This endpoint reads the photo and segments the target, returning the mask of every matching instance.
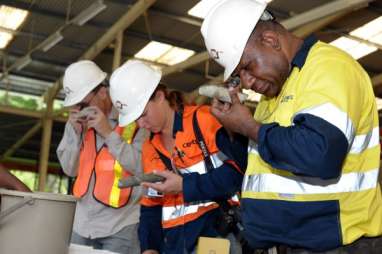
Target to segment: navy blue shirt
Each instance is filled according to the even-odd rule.
[[[258,148],[261,158],[274,168],[286,170],[298,175],[317,177],[324,179],[339,178],[342,164],[346,156],[349,144],[346,137],[337,127],[323,119],[310,114],[298,114],[293,120],[293,125],[287,127],[283,127],[276,123],[263,124],[259,130],[258,139]],[[301,69],[304,65],[309,52],[311,48],[318,40],[313,36],[309,36],[304,42],[300,49],[292,60],[292,66],[297,67]]]

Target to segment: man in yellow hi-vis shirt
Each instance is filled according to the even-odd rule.
[[[380,149],[378,115],[372,87],[369,77],[359,64],[346,53],[334,47],[310,37],[304,40],[296,37],[275,21],[270,13],[265,10],[266,4],[259,0],[223,0],[214,6],[205,19],[201,30],[210,56],[225,68],[224,79],[239,75],[243,89],[251,89],[263,95],[254,115],[244,106],[240,104],[235,92],[231,90],[232,106],[224,105],[215,100],[212,111],[225,128],[249,137],[247,169],[242,188],[242,213],[246,239],[255,248],[268,248],[281,245],[284,253],[374,253],[382,253],[382,199],[378,178]]]

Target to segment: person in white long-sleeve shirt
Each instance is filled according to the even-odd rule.
[[[107,75],[94,62],[84,60],[71,64],[66,70],[63,83],[66,97],[63,105],[70,107],[68,120],[63,137],[57,149],[57,154],[64,172],[69,176],[76,177],[72,194],[79,198],[76,210],[72,239],[72,243],[87,245],[97,249],[104,249],[119,253],[140,253],[137,231],[139,220],[139,201],[141,194],[141,187],[130,189],[119,189],[117,185],[119,179],[132,174],[137,175],[142,174],[141,158],[141,150],[142,144],[147,135],[143,129],[138,129],[134,123],[124,128],[118,127],[117,123],[118,115],[110,99],[108,88],[105,81]]]

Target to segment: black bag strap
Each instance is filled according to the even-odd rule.
[[[212,161],[210,157],[210,153],[206,144],[199,125],[197,118],[197,110],[196,110],[193,115],[193,117],[192,121],[195,137],[196,135],[197,142],[202,152],[203,156],[203,157],[207,171],[214,169],[214,167]]]
[[[193,127],[197,142],[203,154],[203,156],[207,170],[208,171],[212,170],[214,168],[210,156],[210,154],[206,145],[202,134],[198,123],[196,115],[196,110],[193,115]],[[175,171],[172,165],[171,160],[156,148],[155,149],[161,160],[164,164],[169,170]]]
[[[210,153],[204,139],[202,134],[200,128],[197,118],[197,110],[196,110],[193,115],[193,125],[194,131],[197,141],[198,144],[203,154],[203,156],[205,163],[207,171],[214,169],[214,168],[210,155]],[[218,203],[223,215],[231,217],[235,217],[235,220],[237,220],[234,224],[231,229],[235,236],[238,240],[240,242],[244,241],[241,233],[241,229],[242,227],[240,222],[238,221],[237,214],[238,213],[233,210],[231,210],[232,206],[226,199],[218,199],[214,202]],[[225,232],[226,235],[230,232]],[[232,218],[232,224],[234,220]]]
[[[197,110],[196,110],[193,115],[192,123],[195,136],[196,136],[197,142],[202,152],[203,156],[203,157],[207,171],[214,169],[214,167],[210,157],[210,153],[206,144],[203,136],[201,132],[199,124],[197,118]],[[162,153],[156,148],[155,149],[159,156],[161,160],[169,170],[176,172],[172,165],[171,160]]]
[[[206,166],[207,172],[212,170],[214,168],[210,155],[210,153],[206,144],[203,136],[201,132],[199,124],[197,118],[197,110],[196,110],[193,115],[193,125],[194,131],[197,141],[198,144],[203,154],[204,161]],[[220,200],[215,200],[221,207],[221,208],[225,210],[229,209],[230,205],[227,200],[223,199],[218,199]]]
[[[171,160],[162,153],[156,148],[155,149],[159,156],[162,162],[165,164],[166,168],[168,168],[170,170],[174,171],[171,161]]]

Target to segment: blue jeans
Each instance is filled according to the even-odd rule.
[[[71,242],[75,244],[91,246],[95,249],[99,249],[111,251],[116,253],[125,254],[140,254],[140,246],[138,238],[137,227],[138,229],[138,224],[134,224],[125,227],[121,230],[115,234],[107,237],[97,238],[92,239],[83,237],[74,232],[72,234]]]

